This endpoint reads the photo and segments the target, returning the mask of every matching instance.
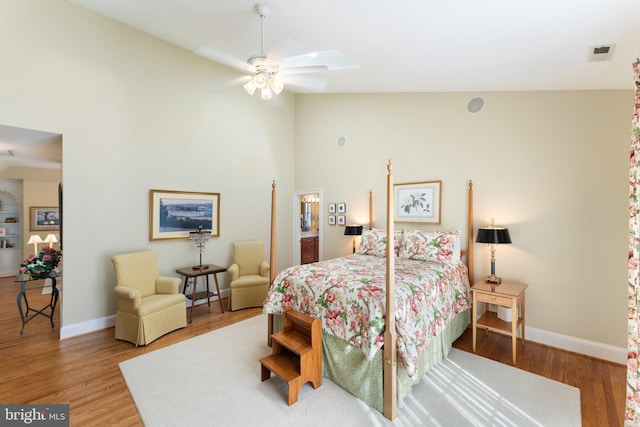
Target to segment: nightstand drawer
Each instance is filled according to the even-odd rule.
[[[502,296],[498,295],[476,292],[476,298],[478,302],[483,302],[505,306],[512,306],[512,298]]]

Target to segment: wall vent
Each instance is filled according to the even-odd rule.
[[[615,50],[615,45],[612,44],[608,45],[591,46],[589,51],[588,62],[596,62],[611,61],[612,57]]]

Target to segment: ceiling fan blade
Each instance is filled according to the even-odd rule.
[[[253,71],[251,65],[245,61],[241,60],[225,51],[214,46],[209,45],[207,46],[203,46],[194,51],[195,54],[205,57],[221,64],[245,73],[250,73]]]
[[[279,72],[284,75],[304,74],[309,73],[324,71],[328,71],[330,69],[325,65],[318,65],[314,66],[309,66],[291,67],[287,67],[279,66]]]
[[[287,91],[295,93],[319,93],[325,90],[327,86],[327,79],[315,78],[299,75],[285,75],[282,80]]]
[[[306,67],[315,67],[322,66],[327,67],[324,69],[329,71],[356,68],[360,66],[335,50],[330,50],[328,51],[314,52],[301,55],[293,56],[284,59],[279,67],[283,68],[292,69]]]

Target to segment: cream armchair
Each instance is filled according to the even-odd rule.
[[[114,290],[117,300],[117,306],[115,332],[116,339],[125,340],[138,345],[146,345],[163,335],[172,331],[186,326],[186,311],[185,296],[178,290],[182,281],[178,278],[159,276],[157,258],[153,251],[144,251],[119,255],[112,257],[112,261],[115,269],[116,283]]]
[[[270,266],[264,259],[264,241],[242,241],[233,243],[234,262],[227,270],[231,277],[230,290],[229,307],[232,311],[243,308],[254,307],[261,307],[266,299],[269,283],[269,276]]]

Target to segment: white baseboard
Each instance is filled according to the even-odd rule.
[[[61,327],[60,334],[60,340],[65,339],[97,331],[115,326],[115,315],[105,317],[91,320],[74,324]],[[229,296],[229,289],[222,289],[220,293],[223,299]],[[218,300],[218,297],[212,297],[211,300],[213,302]],[[187,307],[190,307],[190,300],[187,299]]]
[[[91,320],[66,326],[61,327],[60,334],[60,340],[65,339],[93,332],[115,326],[115,315],[105,317]]]
[[[625,365],[627,362],[627,349],[613,346],[597,342],[560,334],[535,328],[525,326],[525,336],[527,341],[531,341],[558,348],[621,364]]]

